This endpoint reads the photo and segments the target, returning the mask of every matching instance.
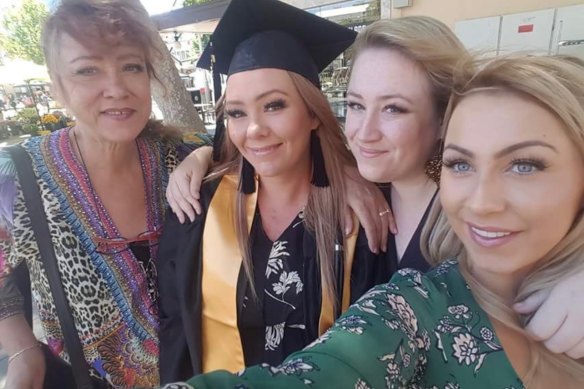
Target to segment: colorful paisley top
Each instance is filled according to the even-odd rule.
[[[152,275],[143,263],[157,261],[157,246],[152,246],[144,253],[131,249],[105,254],[97,253],[94,236],[115,237],[119,235],[105,208],[97,196],[93,196],[90,182],[82,162],[78,160],[69,139],[70,129],[64,129],[43,137],[35,137],[24,142],[23,146],[30,155],[41,195],[64,288],[87,359],[95,375],[105,378],[115,387],[152,387],[158,385],[158,318],[156,294],[152,292]],[[31,226],[30,220],[18,182],[14,165],[6,151],[0,153],[0,320],[23,311],[22,297],[15,283],[14,271],[22,264],[26,264],[30,274],[33,298],[49,345],[53,352],[67,360],[61,331],[52,297]],[[147,218],[149,231],[162,226],[166,204],[164,193],[170,172],[192,147],[182,142],[167,140],[154,136],[146,136],[136,139],[140,154],[148,209]],[[202,139],[200,143],[208,143],[208,139]]]
[[[346,388],[365,389],[369,388],[488,389],[518,389],[524,386],[512,367],[503,350],[486,313],[479,307],[459,271],[457,262],[450,260],[425,275],[412,269],[400,270],[389,283],[375,287],[366,294],[341,317],[330,330],[304,350],[291,355],[279,367],[271,367],[265,364],[246,369],[239,376],[220,371],[195,377],[186,384],[174,384],[178,388],[287,388],[306,387],[315,389],[326,388]]]

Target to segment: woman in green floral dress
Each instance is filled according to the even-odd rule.
[[[584,63],[573,57],[524,57],[500,58],[477,67],[470,64],[461,71],[445,122],[447,127],[439,206],[433,209],[424,241],[428,241],[426,251],[432,259],[444,262],[426,275],[414,270],[402,270],[387,284],[372,289],[341,317],[330,330],[303,351],[292,354],[278,367],[263,365],[247,369],[238,375],[220,371],[192,378],[184,387],[207,388],[436,388],[582,388],[584,384],[584,365],[565,356],[551,353],[528,337],[510,307],[515,300],[555,284],[568,274],[581,267],[584,250],[582,208],[584,201],[584,77]],[[549,188],[557,189],[550,196]]]

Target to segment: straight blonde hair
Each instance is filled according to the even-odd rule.
[[[454,72],[459,61],[470,55],[449,27],[437,19],[425,16],[410,16],[397,19],[384,19],[374,22],[359,33],[351,50],[352,64],[361,53],[368,48],[379,48],[397,51],[416,62],[423,69],[429,80],[432,88],[432,97],[437,115],[441,120],[445,112],[452,87]]]
[[[535,102],[553,114],[564,124],[565,132],[584,158],[584,76],[584,62],[576,58],[563,56],[541,57],[522,55],[462,63],[455,78],[455,84],[444,121],[444,134],[454,110],[467,95],[489,91],[500,91],[515,94]],[[493,292],[486,287],[471,273],[465,248],[450,226],[438,201],[431,211],[421,239],[423,253],[430,262],[435,264],[457,257],[463,275],[470,286],[479,304],[489,315],[510,328],[525,334],[526,338],[530,339],[524,329],[525,322]],[[548,253],[540,259],[533,271],[523,280],[516,297],[519,301],[536,292],[553,287],[577,269],[584,269],[584,221],[581,213],[576,216],[572,227],[565,237]],[[584,365],[562,354],[554,354],[538,342],[530,340],[530,346],[533,350],[530,367],[524,381],[529,388],[537,387],[537,377],[544,376],[553,368],[572,377],[581,385],[584,381]]]
[[[286,71],[307,108],[308,114],[318,117],[320,124],[315,131],[320,140],[326,171],[330,185],[323,188],[312,186],[308,198],[308,202],[304,211],[305,225],[308,231],[314,233],[321,276],[324,283],[322,287],[333,302],[336,295],[334,255],[335,245],[341,235],[344,222],[345,197],[344,168],[357,165],[346,145],[346,140],[339,124],[322,92],[308,80],[298,74]],[[240,249],[243,256],[243,268],[255,296],[253,276],[253,263],[249,245],[249,239],[245,201],[245,194],[238,192],[236,197],[235,212],[235,223]],[[226,134],[224,140],[220,159],[206,179],[217,179],[226,174],[241,174],[243,157]],[[217,107],[217,120],[224,120],[224,100],[222,96]]]

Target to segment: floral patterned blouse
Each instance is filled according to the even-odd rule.
[[[297,387],[324,388],[420,388],[443,389],[467,388],[480,389],[517,389],[525,387],[512,367],[496,335],[487,315],[475,301],[467,284],[461,275],[456,261],[448,261],[425,275],[412,269],[400,270],[389,283],[375,287],[366,294],[341,317],[330,330],[302,351],[292,354],[277,368],[266,364],[250,367],[237,376],[221,371],[195,377],[186,384],[176,384],[175,387],[214,388],[290,388]]]
[[[306,331],[304,301],[307,297],[305,296],[304,279],[310,272],[305,272],[302,250],[302,243],[305,231],[303,210],[298,214],[287,228],[274,242],[264,232],[258,207],[251,232],[254,257],[254,276],[257,298],[254,298],[248,285],[240,318],[240,333],[247,366],[261,363],[280,364],[286,356],[301,349],[312,341]]]

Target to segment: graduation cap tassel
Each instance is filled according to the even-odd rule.
[[[223,117],[221,114],[220,116],[216,117],[216,121],[215,134],[213,140],[213,150],[212,154],[213,160],[216,162],[220,160],[221,150],[224,141],[225,127]]]
[[[242,167],[240,175],[239,188],[240,191],[245,194],[249,194],[254,193],[256,189],[255,180],[255,170],[253,166],[246,159],[242,157]]]
[[[326,171],[324,159],[322,152],[322,149],[319,137],[316,133],[316,129],[311,132],[310,143],[310,148],[312,159],[313,167],[311,184],[317,187],[329,187],[329,180]]]
[[[216,120],[215,131],[213,143],[213,151],[212,155],[215,162],[219,161],[224,139],[225,128],[223,115],[217,115]],[[216,69],[215,64],[215,58],[214,53],[211,57],[211,68],[213,79],[213,85],[215,105],[219,100],[222,93],[222,89],[220,72]],[[213,50],[213,45],[211,41],[209,44],[211,52]]]

